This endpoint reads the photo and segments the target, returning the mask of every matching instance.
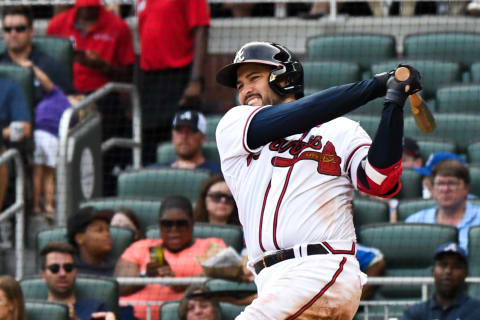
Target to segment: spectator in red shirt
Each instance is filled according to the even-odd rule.
[[[139,90],[141,94],[144,119],[143,120],[143,160],[146,165],[155,162],[155,154],[156,146],[160,141],[168,139],[170,132],[170,121],[179,106],[189,107],[198,106],[203,92],[203,69],[207,45],[207,35],[210,18],[209,8],[206,0],[137,0],[138,26],[141,47],[140,60],[141,73]]]
[[[74,69],[74,86],[81,93],[88,94],[102,87],[108,82],[132,82],[133,68],[135,60],[132,35],[128,26],[120,17],[109,11],[101,4],[101,0],[75,0],[75,6],[59,14],[52,19],[47,30],[47,34],[69,38],[74,41],[75,56]],[[129,137],[132,133],[129,106],[129,99],[117,93],[111,93],[95,103],[102,115],[102,140],[104,141],[112,137]],[[130,155],[127,150],[113,150],[105,155],[104,162],[104,195],[114,195],[116,187],[115,167],[125,167],[131,162]]]

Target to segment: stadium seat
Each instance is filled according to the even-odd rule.
[[[113,242],[112,252],[109,254],[117,259],[134,240],[134,233],[131,229],[116,227],[110,227],[110,231]],[[60,241],[67,242],[67,231],[65,227],[57,227],[39,231],[37,234],[36,250],[37,254],[37,270],[40,270],[39,259],[39,254],[42,249],[50,242],[55,241]]]
[[[212,115],[214,114],[210,115],[206,115],[207,127],[206,136],[206,140],[209,141],[216,141],[216,139],[215,135],[217,126],[220,120],[223,116],[223,114],[218,114]]]
[[[476,62],[478,63],[473,63],[470,68],[471,81],[475,83],[476,83],[480,82],[480,62]]]
[[[257,293],[257,288],[254,282],[239,282],[221,279],[208,279],[205,284],[210,290],[210,291],[214,292],[220,296],[233,296],[237,298],[243,298],[251,295]]]
[[[470,187],[470,193],[475,195],[480,198],[480,166],[476,165],[470,165],[469,168],[471,180]]]
[[[160,320],[179,320],[178,311],[179,301],[169,301],[161,305],[160,314]],[[221,314],[221,320],[232,320],[242,312],[245,306],[235,305],[230,303],[220,302]]]
[[[469,163],[472,164],[480,164],[480,141],[476,141],[469,144],[467,148],[467,158]]]
[[[468,258],[469,258],[468,262],[469,276],[472,277],[480,277],[480,226],[474,226],[469,229],[468,252]],[[480,284],[470,284],[468,290],[468,294],[480,300]]]
[[[396,61],[391,61],[375,64],[371,66],[371,70],[372,74],[375,74],[394,69],[400,63],[409,64],[415,67],[421,73],[422,77],[423,90],[420,92],[423,98],[427,100],[435,97],[436,92],[440,87],[453,84],[453,83],[461,81],[461,73],[459,64],[452,62],[447,62],[432,60],[394,60]]]
[[[416,140],[420,150],[419,150],[422,158],[425,162],[432,153],[441,152],[447,152],[456,153],[456,146],[454,142],[450,140],[444,139],[426,138]]]
[[[50,36],[35,36],[33,39],[33,43],[41,50],[50,56],[58,62],[61,63],[70,79],[73,79],[73,44],[71,39],[62,37]]]
[[[387,203],[382,201],[366,198],[354,198],[353,202],[354,214],[354,224],[356,228],[369,224],[376,223],[388,222],[390,218],[389,215],[389,207]]]
[[[477,61],[480,54],[480,34],[470,33],[450,32],[452,33],[436,33],[412,34],[405,37],[404,42],[404,54],[407,59],[434,59],[459,62],[465,67]]]
[[[31,68],[26,68],[19,66],[15,64],[10,64],[0,63],[0,77],[6,78],[15,82],[20,85],[23,90],[28,105],[33,115],[34,105],[34,77],[33,72]]]
[[[436,97],[436,111],[439,112],[451,113],[474,112],[480,112],[480,84],[466,84],[464,85],[460,85],[444,87],[437,90]]]
[[[203,183],[211,176],[207,170],[193,169],[154,168],[156,169],[144,169],[128,171],[121,173],[118,178],[118,191],[117,195],[123,197],[155,197],[161,199],[173,195],[182,195],[188,198],[192,203],[196,201]]]
[[[432,138],[445,139],[446,137],[455,143],[457,148],[457,153],[466,154],[468,146],[472,140],[480,138],[480,115],[476,114],[442,114],[438,113],[434,115],[437,127],[434,131],[428,134],[421,133],[417,127],[413,118],[406,118],[404,128],[404,136],[411,137],[415,139]]]
[[[374,136],[378,128],[379,122],[380,124],[381,113],[379,114],[373,115],[359,114],[351,113],[344,116],[354,121],[359,122],[359,123],[363,129],[367,132],[372,139],[373,139]]]
[[[356,115],[364,115],[377,116],[375,117],[381,116],[384,105],[384,97],[382,97],[373,100],[358,108],[354,110],[350,113],[344,116],[349,117],[353,114]]]
[[[418,198],[422,196],[422,181],[423,177],[417,172],[410,168],[404,168],[401,176],[402,188],[400,192],[398,193],[397,198],[402,200],[405,199]]]
[[[400,201],[397,209],[397,217],[398,221],[402,222],[406,220],[409,216],[421,210],[429,208],[436,206],[435,200],[431,199],[409,199]]]
[[[69,310],[67,305],[63,303],[49,302],[45,301],[33,300],[29,300],[25,299],[26,318],[29,320],[69,320]],[[23,292],[25,297],[26,297],[25,292]]]
[[[164,163],[176,161],[177,157],[173,144],[169,142],[165,142],[158,145],[157,149],[156,158],[157,163]],[[220,157],[218,151],[217,146],[215,141],[206,141],[202,147],[202,151],[204,156],[207,161],[217,162],[220,163]]]
[[[142,230],[146,230],[150,226],[158,225],[158,215],[161,202],[158,198],[138,198],[110,197],[108,198],[97,198],[81,203],[81,207],[88,206],[92,206],[98,209],[112,209],[127,208],[131,209],[136,213],[142,228]]]
[[[227,245],[232,247],[240,253],[244,246],[243,241],[243,232],[240,226],[232,225],[220,225],[216,224],[196,222],[194,226],[193,236],[199,238],[206,238],[211,237],[222,238]],[[160,238],[160,230],[158,226],[147,228],[146,234],[146,238]]]
[[[358,63],[363,70],[368,69],[372,63],[378,63],[379,61],[390,60],[396,58],[395,39],[393,36],[376,34],[353,34],[351,35],[324,35],[311,37],[307,39],[306,50],[306,57],[310,60],[343,61]]]
[[[457,228],[451,226],[432,224],[394,223],[396,224],[380,224],[361,227],[359,231],[359,242],[365,245],[377,248],[384,254],[384,258],[387,266],[385,270],[384,276],[389,277],[426,277],[431,276],[431,269],[434,251],[441,244],[452,241],[456,243],[458,235]],[[419,299],[421,295],[421,290],[420,286],[407,285],[388,285],[379,287],[376,293],[377,298],[385,300],[404,299]]]
[[[119,308],[118,300],[119,298],[119,285],[116,279],[104,277],[80,275],[82,276],[77,276],[75,284],[75,293],[77,298],[92,298],[104,302],[110,310],[118,314]],[[25,299],[46,300],[48,299],[48,290],[44,279],[37,276],[20,280],[20,283]]]
[[[329,62],[323,61],[306,61],[302,63],[304,71],[305,93],[312,93],[335,86],[353,82],[360,80],[360,69],[358,64],[350,62],[337,62],[333,61]]]

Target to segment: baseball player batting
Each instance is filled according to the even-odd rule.
[[[255,276],[259,296],[235,319],[352,319],[358,308],[362,286],[366,279],[355,256],[356,239],[352,215],[353,190],[357,189],[374,196],[392,197],[400,191],[403,124],[403,106],[407,96],[421,89],[420,74],[413,67],[405,65],[412,73],[405,81],[396,81],[392,71],[380,74],[371,79],[334,87],[304,98],[302,65],[293,53],[282,45],[265,42],[249,42],[236,52],[233,62],[220,70],[216,79],[220,84],[237,89],[240,105],[229,110],[217,125],[216,136],[223,173],[236,201],[244,231],[249,260],[248,266]],[[341,116],[380,96],[386,96],[380,123],[373,142],[359,124]]]

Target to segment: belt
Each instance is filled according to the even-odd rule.
[[[266,256],[261,260],[255,263],[253,266],[257,275],[265,268],[286,260],[295,258],[294,249],[290,248],[291,249],[286,249],[278,251],[276,253]],[[307,255],[328,254],[329,252],[320,244],[308,244],[307,247]]]

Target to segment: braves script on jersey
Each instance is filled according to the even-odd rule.
[[[221,160],[222,171],[236,201],[239,212],[239,217],[244,229],[250,264],[267,254],[281,249],[292,248],[297,245],[333,241],[347,241],[349,250],[355,238],[351,207],[356,178],[356,169],[360,162],[367,154],[371,140],[367,133],[357,123],[346,118],[339,118],[313,128],[308,132],[279,139],[254,150],[249,149],[246,142],[246,133],[251,119],[261,107],[239,106],[230,110],[222,119],[217,127],[216,138]]]

